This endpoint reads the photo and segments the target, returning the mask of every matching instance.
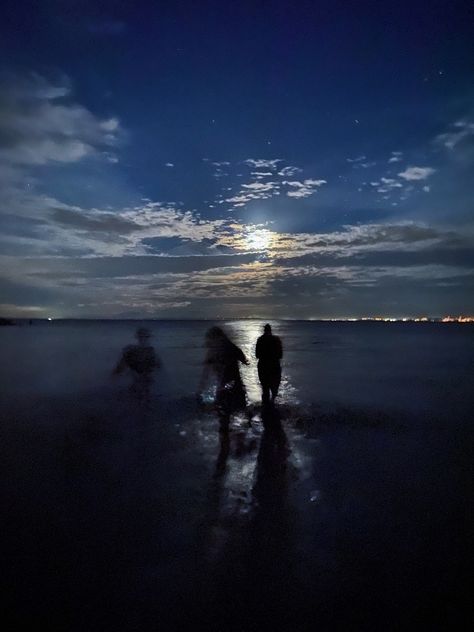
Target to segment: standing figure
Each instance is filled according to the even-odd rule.
[[[227,430],[232,412],[246,409],[246,392],[240,374],[239,363],[248,364],[246,357],[240,348],[235,346],[220,327],[214,326],[206,332],[205,345],[207,349],[199,390],[200,395],[207,386],[212,373],[216,381],[216,390],[215,403],[219,416],[222,431]]]
[[[259,337],[257,341],[255,353],[258,360],[258,372],[259,378],[262,388],[262,399],[263,403],[269,402],[271,392],[272,402],[278,393],[281,377],[281,368],[280,363],[283,353],[281,339],[277,336],[273,335],[270,324],[264,325],[264,334]]]
[[[153,346],[148,343],[152,335],[148,329],[142,327],[137,329],[135,334],[138,344],[127,345],[123,350],[120,358],[113,372],[114,376],[121,373],[128,368],[134,377],[134,381],[131,387],[131,391],[139,395],[147,395],[151,384],[153,380],[153,371],[160,366],[160,361],[156,354]]]

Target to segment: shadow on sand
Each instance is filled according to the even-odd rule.
[[[211,579],[212,594],[206,598],[207,606],[202,614],[210,626],[227,626],[238,621],[246,625],[263,626],[271,620],[287,621],[291,625],[291,610],[298,582],[294,566],[295,524],[295,509],[292,505],[290,487],[295,478],[294,468],[290,462],[291,447],[278,410],[271,404],[261,409],[261,421],[258,425],[258,440],[244,441],[238,429],[220,433],[219,447],[208,495],[208,512],[201,529],[207,536],[205,557],[207,561],[206,576]]]

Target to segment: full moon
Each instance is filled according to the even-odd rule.
[[[251,228],[244,236],[245,245],[248,250],[265,250],[269,248],[272,238],[272,232],[267,229]]]

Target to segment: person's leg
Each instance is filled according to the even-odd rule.
[[[258,368],[258,375],[262,390],[262,403],[264,404],[269,401],[270,393],[270,387],[267,372],[259,361]]]
[[[281,378],[281,373],[279,370],[275,370],[273,373],[270,387],[272,395],[272,400],[274,400],[278,394]]]
[[[220,427],[220,431],[227,431],[229,427],[230,421],[230,409],[229,394],[225,387],[217,388],[215,402],[215,407],[219,420]]]

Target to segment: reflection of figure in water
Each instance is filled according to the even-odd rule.
[[[220,479],[225,474],[227,462],[229,456],[230,450],[230,442],[229,433],[225,432],[220,433],[219,447],[219,451],[215,466],[214,477],[215,480]]]
[[[269,610],[284,618],[287,614],[289,591],[296,590],[297,580],[293,566],[294,552],[294,523],[295,513],[291,505],[289,496],[292,471],[288,461],[291,453],[290,446],[277,409],[273,407],[265,407],[262,413],[263,430],[257,459],[255,481],[252,493],[254,504],[254,511],[250,531],[249,569],[250,581],[253,586],[249,608],[254,607],[257,612]]]
[[[205,342],[207,349],[199,391],[200,395],[209,383],[212,373],[216,380],[216,392],[215,403],[219,416],[222,430],[227,430],[232,413],[246,408],[246,396],[245,389],[240,376],[239,363],[248,364],[247,360],[240,348],[233,344],[221,328],[214,326],[207,331]]]
[[[135,335],[139,344],[128,345],[122,350],[122,355],[113,372],[114,375],[122,373],[124,370],[129,369],[134,377],[134,382],[131,387],[132,392],[141,395],[148,393],[151,384],[153,380],[153,371],[161,365],[152,345],[148,344],[152,334],[148,329],[142,328],[138,328]]]
[[[271,522],[276,519],[275,514],[280,512],[285,495],[287,474],[286,470],[287,462],[290,452],[288,441],[277,409],[273,408],[267,408],[262,415],[264,429],[261,439],[257,463],[257,475],[253,492],[261,509],[267,510],[265,517]]]
[[[281,341],[279,337],[272,334],[271,326],[267,323],[264,327],[264,334],[258,338],[255,351],[258,362],[258,372],[259,378],[262,388],[262,399],[265,404],[269,401],[270,393],[273,401],[277,395],[281,379],[281,370],[280,361],[283,354]]]

